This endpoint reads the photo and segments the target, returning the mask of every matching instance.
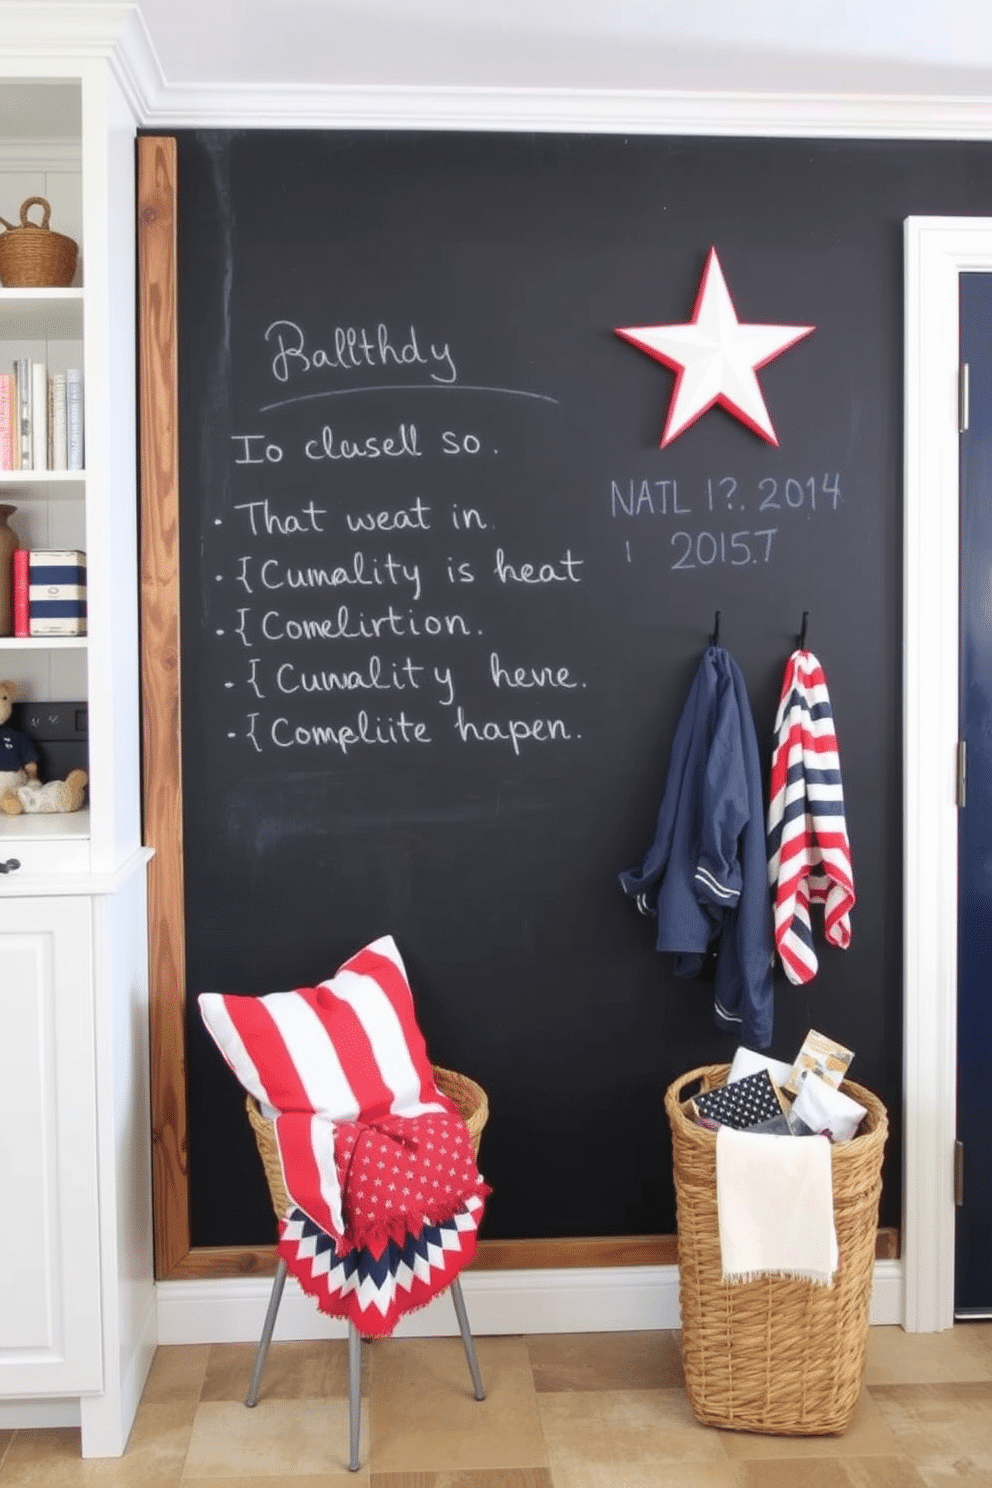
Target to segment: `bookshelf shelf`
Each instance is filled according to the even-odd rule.
[[[85,636],[65,636],[19,637],[0,637],[0,650],[43,651],[47,650],[86,649],[89,639]]]
[[[24,340],[47,338],[63,341],[80,341],[83,335],[84,292],[82,288],[54,289],[22,289],[0,288],[0,317],[6,338]]]
[[[0,500],[20,506],[51,502],[66,503],[82,503],[85,493],[86,472],[41,470],[37,471],[0,471]]]
[[[13,816],[0,815],[0,845],[5,853],[24,843],[38,843],[81,842],[88,838],[90,830],[90,812],[87,806],[77,812]]]
[[[0,286],[0,302],[21,302],[28,304],[46,303],[63,304],[82,303],[84,293],[82,287],[8,287]]]
[[[0,486],[46,486],[50,484],[69,484],[80,485],[84,483],[86,478],[85,471],[73,470],[18,470],[14,471],[0,471]]]

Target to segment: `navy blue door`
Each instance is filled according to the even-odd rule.
[[[955,1310],[958,1315],[992,1314],[992,274],[973,273],[960,275],[962,361],[968,365],[968,426],[961,436],[961,735],[966,747],[966,791],[959,817],[959,982],[958,986],[957,1133],[963,1148],[963,1202],[957,1210],[955,1285]]]

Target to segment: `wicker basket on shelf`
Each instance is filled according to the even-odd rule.
[[[838,1270],[830,1287],[775,1276],[744,1283],[723,1284],[716,1191],[716,1133],[693,1121],[682,1103],[692,1095],[725,1083],[730,1065],[703,1066],[682,1076],[665,1091],[665,1107],[672,1130],[682,1319],[682,1348],[687,1390],[694,1413],[702,1424],[757,1433],[806,1436],[842,1433],[850,1423],[863,1383],[881,1182],[881,1165],[888,1124],[884,1106],[871,1092],[849,1080],[840,1088],[868,1110],[856,1138],[831,1148],[834,1214],[839,1254]]]
[[[456,1104],[467,1128],[477,1157],[480,1141],[489,1113],[488,1100],[484,1090],[467,1076],[433,1065],[433,1075],[438,1089]],[[246,1098],[246,1109],[260,1155],[274,1211],[280,1219],[293,1206],[285,1188],[275,1132],[274,1120],[265,1118],[254,1098],[250,1096]]]
[[[70,285],[76,269],[78,246],[73,239],[50,228],[51,206],[44,197],[30,197],[20,206],[20,225],[16,226],[0,217],[4,230],[0,235],[0,285],[11,288],[44,287],[66,287]],[[43,214],[41,224],[29,221],[28,213],[33,206],[41,206]]]

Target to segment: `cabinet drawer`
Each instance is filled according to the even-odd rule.
[[[84,897],[55,897],[50,899],[12,898],[0,901],[0,1188],[11,1202],[17,1222],[0,1225],[0,1396],[69,1394],[100,1389],[102,1382],[96,1127],[95,1059],[92,998],[90,901]]]
[[[81,812],[9,818],[0,815],[0,865],[16,862],[19,866],[0,874],[0,895],[8,879],[12,888],[15,877],[39,874],[84,873],[90,868],[89,810],[85,807]]]

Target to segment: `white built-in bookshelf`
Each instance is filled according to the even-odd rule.
[[[50,227],[80,245],[74,281],[68,288],[0,287],[0,372],[11,372],[18,358],[44,366],[46,379],[78,367],[84,388],[84,468],[77,470],[27,468],[0,472],[0,503],[17,509],[9,520],[23,548],[82,551],[87,561],[88,635],[0,637],[0,678],[15,680],[27,703],[86,703],[90,799],[81,812],[0,816],[0,1038],[6,1074],[0,1085],[0,1186],[34,1216],[32,1234],[10,1238],[0,1270],[0,1436],[8,1425],[79,1425],[83,1455],[118,1455],[126,1442],[155,1342],[151,1231],[147,1018],[147,851],[141,846],[137,592],[134,147],[137,122],[121,48],[126,35],[147,64],[132,6],[3,0],[0,27],[0,216],[15,224],[28,197],[44,197],[51,207]]]
[[[80,247],[74,283],[68,287],[0,287],[0,372],[13,372],[19,359],[43,366],[48,378],[85,365],[87,316],[86,249],[83,203],[83,79],[6,79],[0,79],[0,217],[17,224],[22,201],[40,195],[51,203],[51,228],[74,239]],[[0,502],[17,509],[9,520],[22,548],[88,550],[88,474],[86,470],[27,468],[0,471]],[[16,682],[20,699],[30,703],[89,701],[89,637],[28,637],[0,636],[0,677]],[[0,861],[16,858],[27,873],[77,872],[90,866],[88,848],[92,817],[88,806],[81,812],[48,817],[0,817]]]

